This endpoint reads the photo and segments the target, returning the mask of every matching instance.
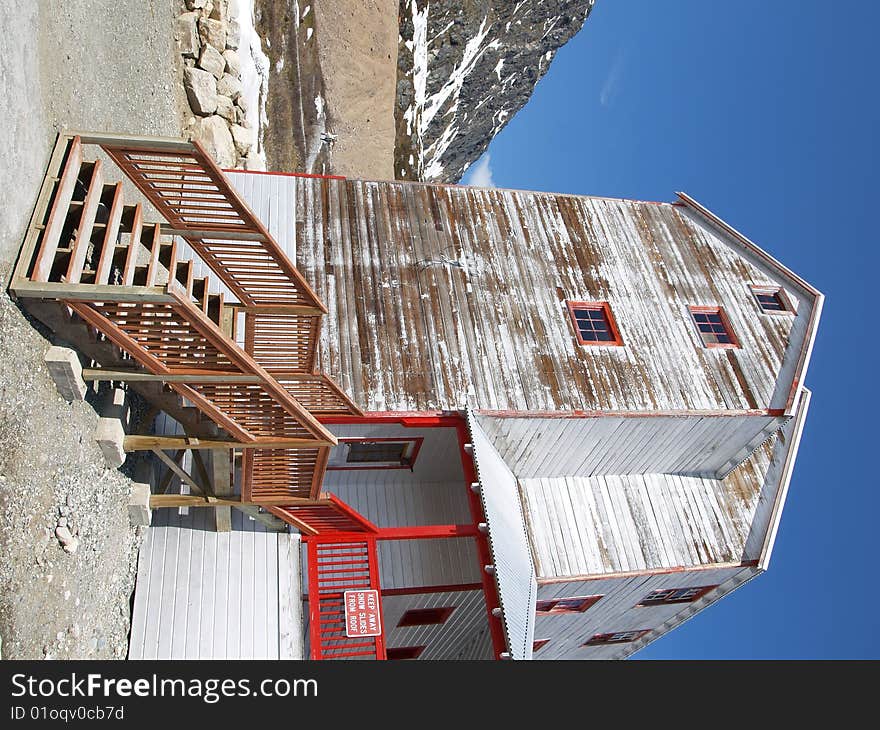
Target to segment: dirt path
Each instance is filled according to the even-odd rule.
[[[59,397],[41,359],[49,344],[8,298],[5,288],[42,180],[56,130],[66,128],[180,136],[183,122],[182,89],[178,86],[173,19],[183,3],[178,0],[42,0],[38,2],[0,3],[0,106],[7,143],[0,161],[0,186],[5,198],[0,224],[0,388],[0,555],[0,631],[3,658],[116,658],[125,656],[134,565],[139,537],[129,524],[126,510],[129,480],[119,471],[106,469],[92,438],[98,415],[87,403],[69,405]],[[79,535],[79,547],[73,555],[63,551],[53,533],[60,519]]]
[[[398,32],[398,0],[364,0],[358,4],[343,0],[317,0],[314,6],[319,63],[325,84],[327,112],[330,131],[336,136],[331,149],[332,168],[335,174],[366,179],[394,179],[393,158],[395,135],[394,107],[396,91]]]

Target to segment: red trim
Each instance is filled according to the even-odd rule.
[[[536,601],[536,614],[541,615],[583,613],[605,596],[602,594],[585,596],[559,597],[554,599],[540,600]],[[579,605],[573,606],[569,605],[559,606],[560,603],[571,604],[575,601],[579,601]]]
[[[760,313],[775,316],[781,315],[792,316],[796,314],[789,298],[781,286],[764,286],[750,285],[749,288],[759,309]],[[765,295],[775,296],[782,308],[781,310],[766,310],[758,297],[760,295]]]
[[[409,588],[387,589],[381,591],[383,596],[393,596],[416,595],[437,593],[473,591],[482,589],[482,583],[468,583],[470,584],[448,585],[441,585],[425,586]]]
[[[313,178],[323,179],[346,180],[347,178],[343,176],[333,175],[326,175],[305,173],[276,171],[246,170],[231,168],[223,168],[223,172],[240,173],[294,177]]]
[[[640,630],[632,630],[595,634],[588,640],[581,645],[585,647],[597,645],[602,645],[626,643],[630,643],[636,641],[653,629],[642,629]],[[620,638],[616,639],[613,637],[624,635],[628,638]]]
[[[359,466],[327,466],[327,470],[374,470],[407,469],[411,470],[414,466],[419,452],[425,437],[352,437],[350,438],[339,438],[338,443],[389,442],[409,442],[414,444],[411,456],[409,457],[410,463],[406,464],[390,465],[372,462],[347,462],[362,464]]]
[[[397,423],[409,427],[458,427],[462,420],[460,415],[446,411],[428,411],[424,412],[404,411],[376,411],[367,412],[362,415],[337,415],[318,418],[319,422],[326,425],[363,424]]]
[[[692,322],[702,343],[705,348],[730,349],[739,349],[741,345],[722,306],[688,306]],[[699,326],[694,316],[696,314],[717,314],[725,331],[726,336],[730,338],[731,342],[727,343],[707,342],[705,335],[699,328]]]
[[[578,343],[584,346],[623,346],[623,342],[609,303],[605,302],[594,302],[566,301],[570,321],[573,327]],[[613,340],[609,341],[598,341],[586,340],[582,337],[575,313],[579,311],[599,311],[603,313]]]
[[[719,584],[705,586],[689,587],[658,589],[652,591],[644,597],[636,605],[636,607],[646,607],[677,604],[694,602],[719,586]],[[686,597],[674,597],[675,593],[686,592],[693,591],[693,594]]]
[[[472,457],[464,449],[465,444],[471,443],[464,419],[461,414],[447,411],[435,411],[433,412],[367,412],[360,416],[352,415],[326,417],[317,420],[324,425],[396,423],[409,427],[447,427],[456,429],[459,444],[459,448],[473,523],[475,527],[484,520],[481,503],[478,497],[468,486],[478,480]],[[492,615],[493,608],[501,608],[494,579],[483,570],[485,565],[491,564],[491,556],[487,537],[478,531],[474,538],[478,552],[480,564],[481,584],[484,595],[488,622],[495,658],[500,660],[500,655],[507,650],[501,619]]]
[[[547,419],[602,418],[606,417],[623,418],[695,417],[713,417],[771,416],[773,417],[785,415],[784,409],[699,410],[663,411],[585,411],[581,410],[565,411],[524,411],[479,409],[474,412],[480,415],[502,418],[542,418]]]
[[[416,659],[419,657],[426,647],[424,646],[414,646],[410,647],[392,647],[386,649],[386,658],[389,660],[399,660]]]
[[[442,607],[416,608],[407,610],[398,621],[397,627],[408,627],[444,624],[457,606],[445,606]]]
[[[714,563],[701,565],[681,566],[659,569],[652,569],[637,571],[623,571],[591,575],[569,576],[562,578],[537,577],[538,586],[564,583],[580,583],[588,581],[651,575],[660,575],[705,570],[734,569],[754,567],[758,567],[758,560],[749,560],[738,563]]]
[[[501,660],[501,654],[508,652],[501,619],[493,615],[493,610],[500,607],[500,601],[494,578],[485,572],[484,566],[493,564],[487,536],[479,533],[475,539],[479,555],[481,580],[485,599],[487,615],[495,658]],[[478,481],[473,458],[465,449],[465,445],[470,443],[470,438],[464,421],[460,416],[456,425],[460,454],[466,482],[470,509],[475,526],[485,521],[481,503],[479,498],[469,486]]]
[[[533,640],[533,654],[537,652],[547,644],[549,643],[550,639],[542,639],[538,640]]]
[[[476,526],[468,524],[447,524],[442,525],[408,526],[379,528],[376,538],[387,540],[432,539],[472,537],[481,536]]]

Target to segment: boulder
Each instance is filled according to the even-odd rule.
[[[253,145],[253,137],[252,130],[236,124],[231,127],[231,132],[236,150],[241,157],[246,157]]]
[[[227,25],[226,47],[233,50],[239,48],[241,41],[241,28],[240,23],[236,20],[230,20]]]
[[[222,76],[226,67],[226,61],[219,51],[211,45],[205,45],[202,49],[198,62],[198,67],[211,73],[218,81]]]
[[[228,0],[213,0],[213,7],[210,13],[210,17],[215,20],[224,21],[227,19],[228,5]]]
[[[198,22],[198,25],[200,37],[203,43],[208,43],[221,52],[226,49],[227,37],[227,25],[221,21],[210,18],[201,17]]]
[[[208,0],[186,0],[187,9],[192,10],[200,9],[204,8]]]
[[[216,92],[228,97],[234,101],[238,99],[242,93],[242,85],[239,79],[229,74],[224,74],[217,83]]]
[[[234,167],[237,161],[234,142],[227,123],[221,116],[212,115],[198,120],[192,129],[192,137],[198,141],[212,158],[222,167]]]
[[[234,103],[228,97],[221,95],[217,95],[217,105],[216,114],[222,117],[231,123],[234,123],[236,119],[236,115]]]
[[[217,107],[217,81],[212,73],[196,68],[184,68],[184,86],[192,111],[202,116],[213,114]]]
[[[236,50],[227,49],[222,55],[222,56],[225,61],[225,71],[229,74],[235,77],[240,77],[241,73],[241,60]]]
[[[252,126],[250,121],[248,120],[246,112],[241,109],[240,107],[236,106],[236,124],[246,128],[250,128]]]
[[[198,13],[193,12],[183,14],[176,19],[176,28],[180,53],[185,57],[196,58],[199,54],[200,46],[201,46],[197,23],[198,19]]]

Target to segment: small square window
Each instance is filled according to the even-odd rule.
[[[689,310],[705,347],[710,348],[739,348],[739,343],[733,332],[732,328],[722,308],[716,307],[690,307]]]
[[[682,603],[693,602],[718,586],[711,585],[686,588],[674,588],[653,590],[636,605],[640,607],[658,605]]]
[[[541,614],[570,613],[580,613],[585,611],[593,605],[603,597],[602,595],[592,595],[588,596],[569,597],[537,601],[536,606],[536,613]]]
[[[793,309],[784,291],[779,287],[750,287],[759,307],[763,313],[772,314],[794,314]]]
[[[605,302],[567,302],[569,313],[579,344],[593,346],[622,346],[623,343],[609,304]]]
[[[639,630],[634,630],[608,633],[596,634],[583,644],[583,646],[591,646],[608,644],[629,643],[635,641],[647,633],[652,629],[643,629]]]
[[[445,623],[456,607],[451,607],[445,607],[414,609],[407,610],[396,625],[400,627],[440,624]]]
[[[421,654],[425,648],[425,646],[415,646],[411,647],[395,647],[386,649],[386,658],[389,660],[406,660],[417,659]]]
[[[535,640],[533,643],[533,653],[537,652],[549,643],[550,639],[542,639],[540,640]]]

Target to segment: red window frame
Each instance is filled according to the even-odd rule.
[[[445,607],[439,607],[410,609],[405,612],[398,622],[397,626],[402,627],[444,624],[456,607],[454,606],[447,606]]]
[[[691,321],[705,348],[737,349],[741,347],[740,343],[722,306],[689,306],[689,310],[691,317]],[[695,316],[699,314],[710,315],[718,315],[726,336],[730,339],[730,343],[712,342],[707,341],[706,337],[706,333],[700,330],[700,325],[705,323],[698,322]]]
[[[533,640],[533,654],[537,652],[550,642],[550,639],[542,639],[538,640]]]
[[[656,589],[643,598],[636,606],[643,607],[684,603],[689,603],[697,600],[712,590],[718,587],[717,584],[704,586],[677,588]]]
[[[787,315],[791,316],[795,314],[794,310],[788,297],[782,287],[751,286],[750,289],[761,313],[771,315]],[[765,308],[765,303],[761,301],[760,296],[773,296],[781,309],[769,309]]]
[[[609,302],[596,302],[566,301],[570,321],[579,344],[585,346],[623,346],[623,341]],[[602,312],[612,339],[607,341],[601,341],[585,340],[579,327],[576,312],[585,312],[583,311]]]
[[[344,462],[340,464],[328,464],[327,470],[360,470],[369,469],[374,470],[407,469],[411,470],[414,466],[425,437],[351,437],[338,439],[338,444],[387,442],[412,443],[412,450],[407,463],[394,464],[382,462]]]
[[[642,629],[638,630],[629,630],[625,631],[595,634],[581,646],[592,646],[612,644],[629,643],[636,641],[649,632],[652,629]]]
[[[581,613],[587,610],[602,598],[604,594],[600,595],[596,595],[565,597],[537,601],[536,606],[536,613],[539,615],[545,615],[567,613]],[[580,602],[578,605],[574,602]]]
[[[426,647],[424,646],[412,646],[408,647],[392,647],[386,648],[386,660],[401,660],[416,659],[419,657]]]

